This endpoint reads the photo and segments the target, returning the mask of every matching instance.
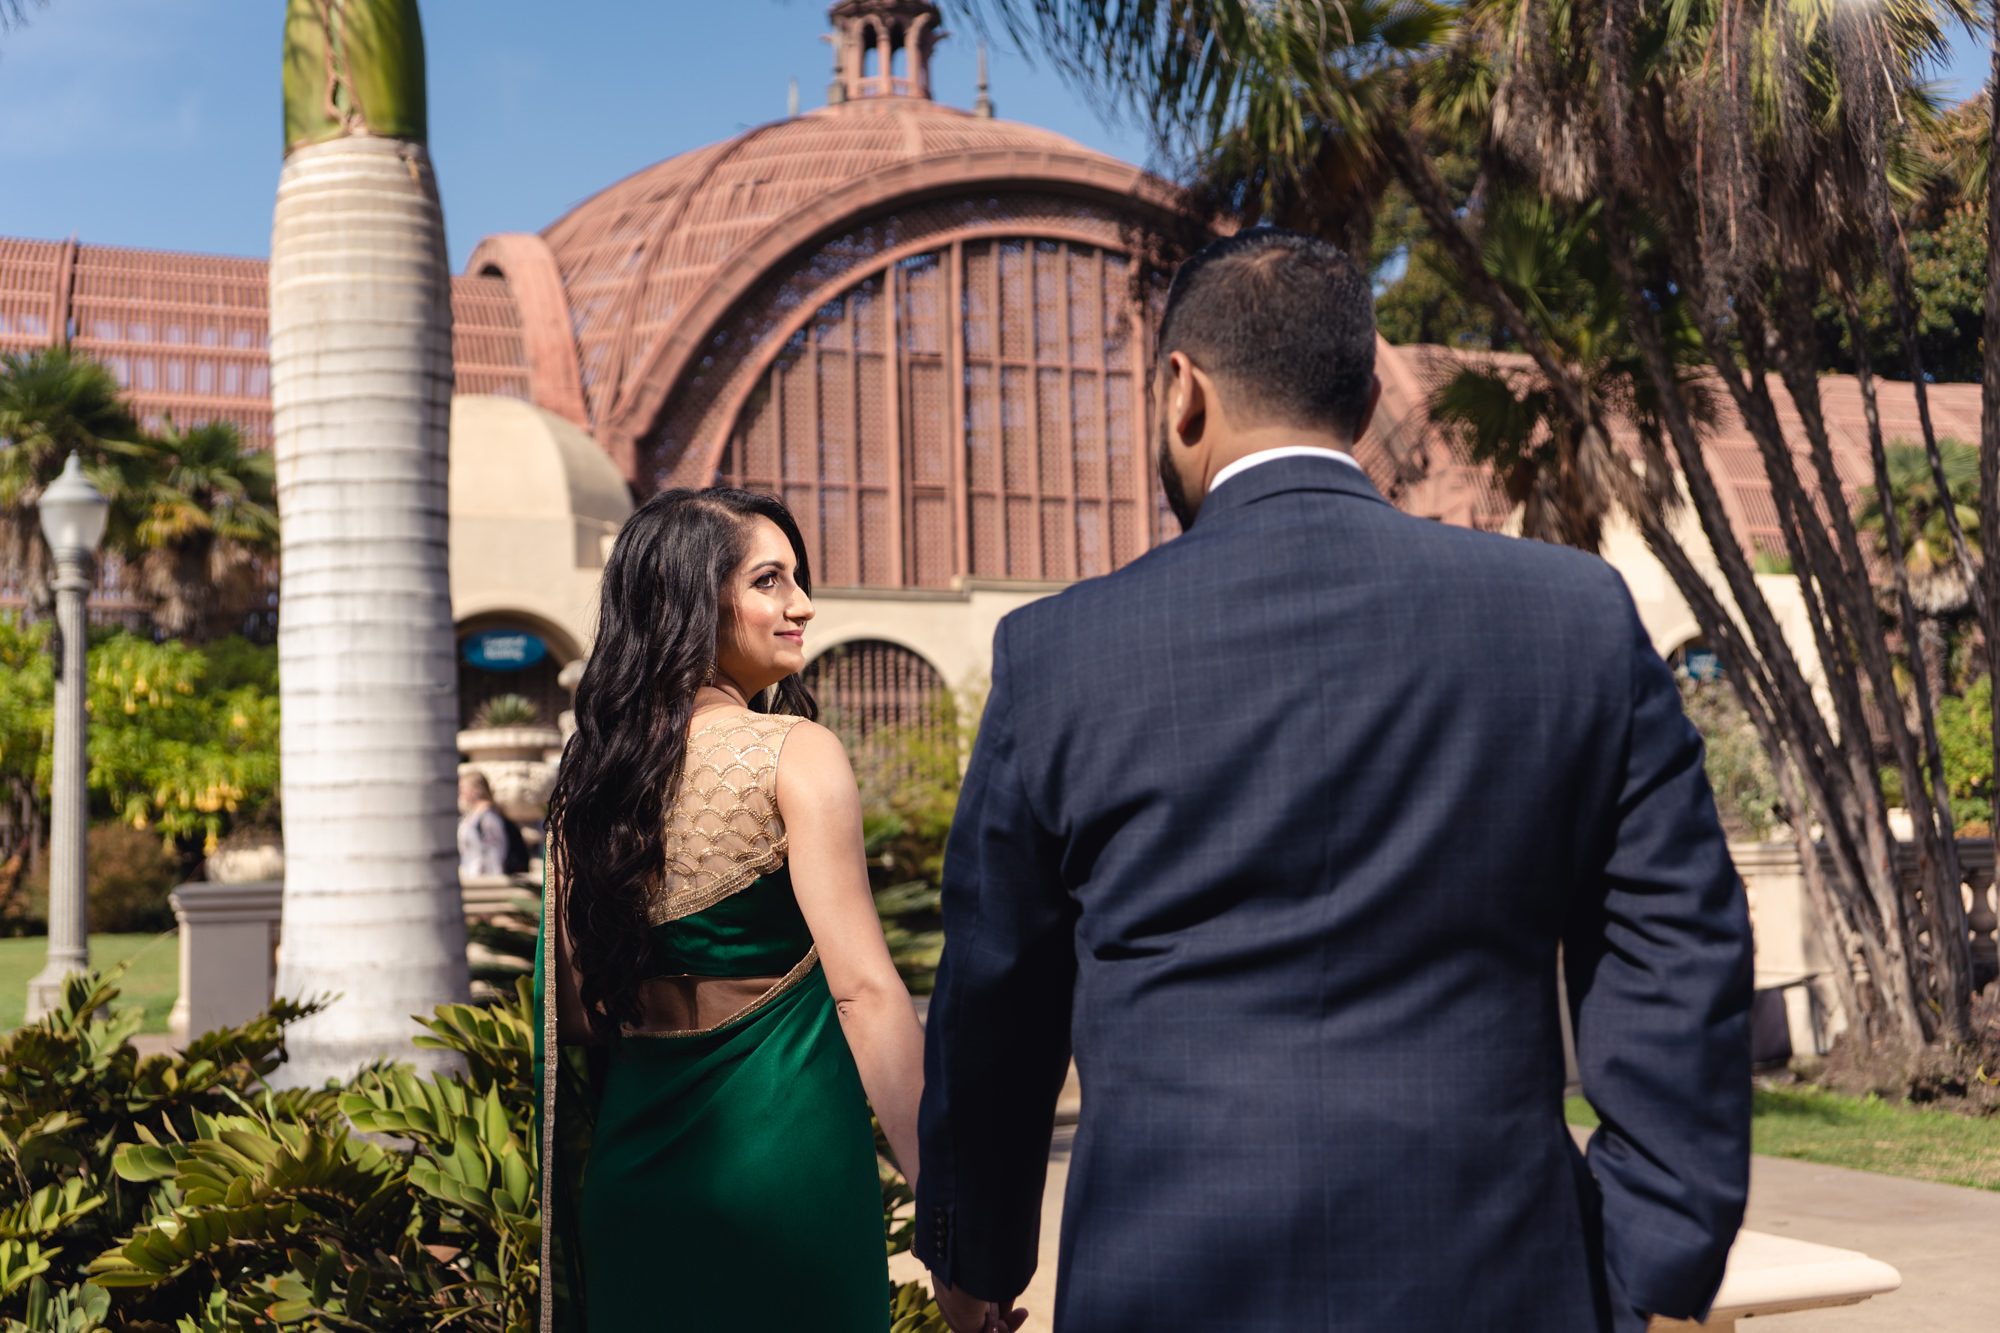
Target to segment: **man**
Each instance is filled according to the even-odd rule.
[[[929,1014],[916,1241],[955,1328],[1004,1328],[1033,1270],[1053,1106],[1073,1049],[1083,1094],[1061,1237],[1056,1333],[1354,1330],[1640,1330],[1648,1314],[1705,1315],[1744,1207],[1748,1167],[1750,938],[1747,910],[1703,773],[1701,744],[1616,572],[1588,554],[1415,520],[1386,504],[1348,454],[1379,397],[1369,281],[1339,250],[1296,234],[1260,228],[1210,245],[1177,274],[1163,315],[1155,380],[1162,483],[1186,534],[1114,574],[1013,613],[996,632],[992,690],[950,838],[944,876],[945,949]],[[1604,1121],[1584,1158],[1565,1129],[1556,971],[1562,946],[1584,1090]]]

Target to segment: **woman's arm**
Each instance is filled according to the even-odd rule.
[[[922,1089],[923,1038],[906,988],[891,961],[867,878],[858,790],[844,749],[834,733],[812,722],[799,722],[785,740],[777,776],[777,803],[785,824],[792,884],[814,941],[865,1090],[897,1160],[913,1187],[918,1177],[917,1116]]]
[[[596,1039],[589,1025],[581,997],[580,984],[566,927],[565,908],[568,885],[561,858],[551,851],[548,866],[548,901],[545,914],[546,928],[554,933],[554,974],[550,981],[556,992],[558,1040],[563,1045],[592,1044]]]

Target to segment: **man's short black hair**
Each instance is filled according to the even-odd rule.
[[[1352,436],[1368,405],[1373,379],[1376,335],[1372,291],[1368,277],[1347,254],[1332,244],[1282,228],[1256,227],[1210,243],[1180,267],[1171,284],[1160,329],[1158,365],[1163,369],[1169,354],[1179,350],[1208,375],[1233,391],[1249,421],[1275,421]]]

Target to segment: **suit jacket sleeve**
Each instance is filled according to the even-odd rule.
[[[1070,1059],[1070,1016],[1075,975],[1074,904],[1061,883],[1058,843],[1032,810],[1020,763],[1007,652],[1009,624],[1003,621],[995,640],[993,683],[949,838],[944,868],[942,908],[945,942],[927,1020],[915,1253],[940,1279],[984,1300],[1009,1300],[1024,1290],[1036,1266],[1042,1198],[1055,1106]]]
[[[1752,993],[1752,944],[1745,891],[1729,856],[1704,771],[1702,739],[1685,717],[1675,681],[1630,609],[1632,694],[1622,782],[1602,874],[1573,912],[1564,953],[1583,1091],[1603,1121],[1586,1154],[1601,1193],[1604,1259],[1614,1305],[1674,1317],[1705,1317],[1721,1281],[1726,1255],[1742,1219],[1748,1187],[1751,1093],[1748,1015]]]

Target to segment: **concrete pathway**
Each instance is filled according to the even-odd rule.
[[[1747,1228],[1861,1252],[1899,1268],[1905,1282],[1900,1290],[1859,1305],[1760,1318],[1743,1326],[1764,1333],[1987,1333],[1995,1330],[1993,1275],[2000,1252],[2000,1192],[1968,1189],[1761,1156],[1754,1158]],[[1059,1125],[1052,1146],[1044,1204],[1040,1266],[1021,1302],[1031,1313],[1022,1333],[1046,1333],[1051,1327],[1061,1213],[1074,1129]],[[917,1275],[918,1265],[901,1255],[894,1271],[899,1282]]]
[[[1863,1252],[1902,1271],[1902,1289],[1855,1306],[1767,1317],[1744,1326],[1774,1333],[1905,1333],[1991,1333],[1996,1326],[1994,1274],[2000,1263],[2000,1192],[1928,1183],[1784,1159],[1755,1157],[1746,1226],[1755,1230]]]

